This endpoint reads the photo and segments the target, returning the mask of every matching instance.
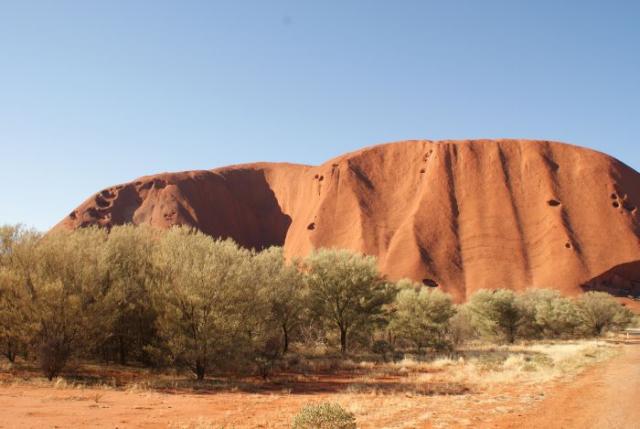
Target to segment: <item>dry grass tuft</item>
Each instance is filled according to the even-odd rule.
[[[173,422],[169,423],[168,428],[171,429],[227,429],[227,427],[216,424],[209,420],[202,417],[197,418],[197,419],[186,422]]]

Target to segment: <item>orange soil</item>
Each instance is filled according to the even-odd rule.
[[[36,387],[27,385],[0,386],[0,428],[79,428],[83,427],[128,428],[197,427],[207,428],[230,427],[239,429],[260,428],[289,428],[293,417],[305,405],[324,401],[337,402],[356,414],[359,428],[369,429],[392,428],[426,428],[476,424],[508,410],[521,410],[523,404],[541,399],[540,393],[530,394],[525,389],[495,390],[475,394],[423,396],[407,393],[350,393],[344,389],[311,389],[305,392],[291,393],[286,390],[258,393],[237,392],[196,394],[192,393],[171,394],[152,391],[122,391],[109,389]]]
[[[94,224],[108,226],[131,222],[165,228],[177,224],[188,224],[216,237],[231,237],[244,246],[259,248],[282,244],[288,256],[303,256],[317,247],[343,247],[377,256],[382,271],[392,279],[407,277],[441,287],[460,301],[479,288],[505,287],[520,290],[529,287],[553,287],[571,296],[581,292],[583,284],[623,296],[640,293],[640,173],[603,153],[559,143],[521,140],[428,141],[420,140],[381,145],[346,154],[316,167],[281,163],[257,163],[207,170],[149,176],[103,190],[91,197],[57,225],[57,229],[71,229]]]
[[[509,428],[528,429],[547,428],[570,429],[588,428],[593,429],[637,429],[640,425],[640,405],[638,401],[640,397],[640,344],[625,346],[625,354],[608,362],[604,365],[592,368],[576,380],[564,384],[551,393],[548,398],[526,412],[510,416],[481,427],[505,429]]]
[[[628,345],[621,356],[587,370],[576,378],[558,382],[471,386],[472,390],[463,394],[423,396],[408,392],[385,392],[384,385],[394,386],[395,378],[373,379],[342,375],[312,377],[307,381],[293,382],[292,390],[271,388],[265,390],[212,393],[165,393],[154,391],[122,390],[93,388],[39,387],[18,381],[0,386],[0,428],[78,428],[82,427],[127,428],[197,427],[272,428],[288,428],[292,418],[303,405],[324,401],[337,402],[356,414],[360,428],[447,428],[451,427],[510,428],[635,428],[640,416],[637,400],[640,390],[640,345]],[[351,383],[383,385],[377,392],[357,393],[345,388]]]

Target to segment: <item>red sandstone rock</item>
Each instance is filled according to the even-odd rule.
[[[640,174],[617,160],[599,152],[560,143],[521,140],[411,141],[374,146],[341,156],[316,167],[281,163],[257,163],[215,169],[149,176],[101,191],[86,201],[55,227],[71,229],[89,225],[149,224],[163,229],[177,224],[190,224],[215,237],[231,237],[244,246],[259,248],[282,244],[289,256],[303,256],[318,246],[348,248],[377,256],[382,271],[393,279],[408,277],[444,288],[459,301],[480,288],[507,287],[518,291],[530,287],[555,288],[570,296],[586,288],[606,289],[617,294],[640,293]]]

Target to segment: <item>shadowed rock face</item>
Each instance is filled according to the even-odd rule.
[[[377,256],[382,271],[393,279],[407,277],[450,292],[459,301],[478,289],[504,287],[520,290],[530,287],[552,287],[570,295],[582,291],[581,287],[616,267],[640,260],[640,174],[615,159],[598,152],[559,143],[520,140],[478,141],[410,141],[381,145],[346,154],[318,166],[269,163],[248,164],[211,170],[154,175],[104,190],[91,197],[55,227],[71,229],[95,224],[107,227],[129,222],[165,228],[178,224],[188,224],[216,237],[231,237],[244,246],[259,248],[282,244],[289,256],[304,256],[317,247],[345,247]],[[606,281],[613,284],[620,275],[607,275]],[[627,283],[640,279],[624,277]]]
[[[582,289],[586,291],[602,291],[618,297],[629,298],[636,300],[635,307],[640,309],[640,260],[614,266],[605,272],[582,285]]]

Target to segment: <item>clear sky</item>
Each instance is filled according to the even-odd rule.
[[[47,230],[93,192],[155,172],[208,168],[251,161],[284,161],[317,164],[341,153],[377,143],[413,138],[438,139],[515,137],[566,141],[604,151],[640,170],[640,1],[518,1],[352,1],[186,1],[84,1],[0,0],[0,224],[20,222]]]

